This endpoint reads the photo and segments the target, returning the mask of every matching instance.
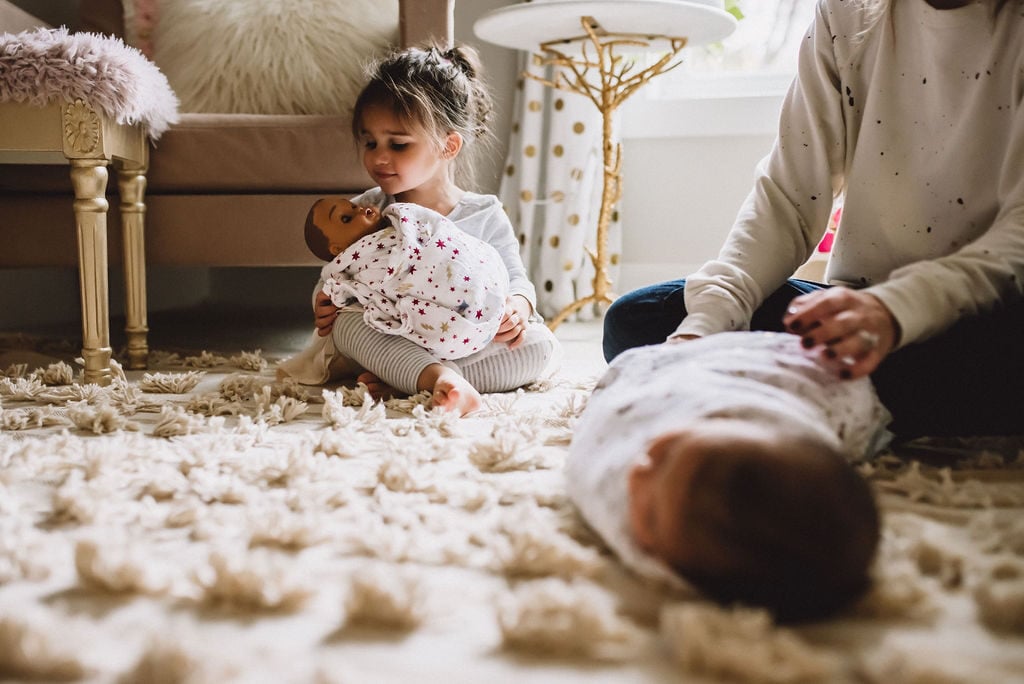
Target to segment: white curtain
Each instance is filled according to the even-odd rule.
[[[601,118],[595,105],[582,95],[549,87],[531,78],[522,77],[516,92],[513,122],[505,168],[499,194],[519,237],[523,258],[538,292],[538,311],[549,320],[576,299],[591,294],[594,270],[586,250],[596,250],[596,229],[602,189]],[[613,283],[617,280],[621,231],[616,207],[609,228],[608,251],[611,263],[609,274]],[[523,53],[520,59],[521,70],[550,78],[550,68],[535,65],[531,56]],[[592,319],[599,312],[588,306],[569,319]]]

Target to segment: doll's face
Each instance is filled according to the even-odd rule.
[[[332,254],[337,255],[357,240],[384,227],[387,223],[375,207],[359,207],[347,199],[339,197],[331,197],[318,200],[313,207],[313,223],[326,237]]]

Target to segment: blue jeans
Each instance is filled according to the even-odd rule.
[[[880,398],[894,416],[890,428],[900,439],[927,436],[1024,435],[1024,300],[981,315],[965,318],[935,337],[902,348],[889,355],[871,375]],[[684,298],[685,280],[675,280],[635,290],[620,297],[609,307],[604,320],[603,352],[608,362],[628,348],[661,343],[677,328],[685,315]],[[752,316],[751,330],[783,331],[782,318],[792,298],[828,286],[793,278],[769,296]]]

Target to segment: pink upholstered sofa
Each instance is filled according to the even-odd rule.
[[[183,114],[180,122],[167,131],[151,151],[146,196],[146,252],[148,264],[178,266],[294,266],[319,264],[300,238],[302,222],[312,201],[325,194],[356,194],[370,186],[343,116],[327,115]],[[0,267],[71,266],[77,263],[71,188],[66,167],[0,165]],[[430,39],[450,44],[453,32],[454,0],[400,0],[397,20],[402,44],[411,45]],[[122,36],[125,30],[121,0],[81,0],[81,29]],[[110,202],[109,257],[114,264],[122,259],[116,200]],[[0,26],[0,32],[24,30],[26,17],[7,14],[11,27]],[[116,196],[116,183],[111,183],[107,193]]]

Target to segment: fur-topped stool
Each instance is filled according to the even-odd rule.
[[[73,208],[77,230],[82,310],[85,382],[107,384],[112,380],[107,270],[107,168],[112,162],[117,170],[124,239],[124,267],[126,287],[126,325],[129,368],[145,368],[148,355],[144,239],[145,190],[149,140],[156,140],[177,118],[178,101],[161,71],[135,49],[114,38],[88,33],[70,33],[64,28],[36,30],[0,35],[0,164],[70,164],[75,198]],[[0,216],[0,240],[4,221]]]

